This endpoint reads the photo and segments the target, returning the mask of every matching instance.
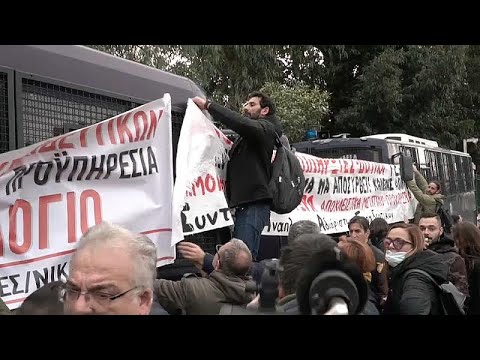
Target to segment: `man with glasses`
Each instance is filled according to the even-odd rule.
[[[76,251],[72,256],[69,266],[69,275],[65,286],[64,305],[66,314],[92,314],[147,315],[151,312],[153,297],[153,285],[156,274],[157,253],[154,243],[146,236],[134,234],[124,228],[106,223],[101,223],[89,229],[79,241]]]
[[[214,270],[206,277],[198,277],[194,274],[187,274],[179,281],[174,281],[163,279],[156,279],[154,289],[160,303],[170,313],[176,313],[180,311],[187,315],[218,315],[222,304],[245,305],[252,300],[253,294],[246,291],[247,283],[252,279],[247,275],[252,264],[252,257],[250,251],[244,242],[238,239],[233,239],[218,248],[213,260]]]

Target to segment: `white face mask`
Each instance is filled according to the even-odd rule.
[[[392,252],[391,250],[387,250],[385,255],[385,259],[388,263],[390,266],[394,267],[396,266],[405,260],[407,253],[408,252]]]

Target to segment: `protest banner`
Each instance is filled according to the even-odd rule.
[[[272,212],[269,224],[264,228],[263,235],[287,235],[290,225],[299,220],[310,220],[318,223],[322,232],[328,234],[344,232],[348,231],[348,222],[352,217],[357,215],[366,217],[370,221],[376,218],[383,218],[389,223],[399,222],[413,217],[415,206],[413,197],[400,176],[398,166],[387,164],[348,159],[324,159],[297,152],[296,155],[299,160],[305,174],[306,184],[301,204],[289,214],[280,215]]]
[[[355,215],[365,216],[370,221],[378,217],[385,219],[389,224],[414,217],[415,201],[400,176],[398,166],[350,159],[324,159],[296,152],[307,180],[302,202],[295,210],[288,214],[280,215],[272,212],[269,224],[263,230],[262,235],[286,236],[292,223],[301,220],[310,220],[318,223],[323,233],[332,234],[348,231],[348,221]],[[173,211],[182,213],[184,233],[196,233],[226,226],[232,223],[223,192],[226,166],[224,155],[231,148],[231,144],[221,132],[198,108],[190,99],[178,143],[177,167],[177,178],[175,189]],[[182,236],[172,239],[173,244],[181,240]]]
[[[10,309],[17,308],[27,296],[45,283],[67,278],[68,262],[79,238],[93,225],[106,221],[123,226],[135,233],[143,233],[152,239],[157,246],[158,266],[173,263],[176,251],[170,244],[172,225],[171,201],[173,192],[172,142],[171,129],[171,101],[169,93],[162,98],[88,127],[23,148],[0,155],[0,296]]]
[[[172,209],[174,214],[173,221],[172,246],[185,238],[183,235],[190,235],[226,226],[233,225],[232,217],[228,208],[224,193],[226,170],[226,164],[232,143],[202,112],[189,98],[186,112],[182,126],[177,149],[176,166],[176,175]],[[180,218],[175,215],[181,213]]]

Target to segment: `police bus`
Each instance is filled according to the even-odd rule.
[[[445,208],[449,210],[451,214],[461,215],[466,221],[476,222],[475,179],[475,167],[469,154],[440,147],[437,142],[405,134],[378,134],[357,138],[341,137],[304,141],[292,145],[297,151],[324,158],[340,158],[364,160],[382,163],[398,164],[397,154],[401,153],[410,155],[417,167],[427,180],[439,180],[442,186],[442,192],[445,196]]]
[[[196,96],[205,96],[204,91],[190,79],[107,54],[84,46],[58,45],[0,45],[0,153],[16,149],[99,122],[161,97],[166,93],[170,93],[172,102],[172,135],[174,158],[175,162],[176,150],[188,98]],[[186,237],[199,245],[206,251],[214,252],[216,243],[224,242],[229,233],[225,228]],[[175,263],[161,268],[161,277],[175,279],[187,271],[194,273],[195,269],[177,253],[178,258]]]

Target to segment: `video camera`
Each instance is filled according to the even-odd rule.
[[[228,304],[223,305],[220,311],[220,315],[283,315],[284,313],[277,311],[276,304],[278,296],[278,285],[279,283],[278,274],[281,270],[278,258],[264,261],[265,268],[261,277],[260,285],[253,281],[247,282],[246,291],[254,295],[259,294],[259,305],[258,309],[248,309],[243,306],[239,306]]]
[[[281,309],[277,309],[276,305],[278,296],[279,272],[283,271],[277,259],[266,261],[260,284],[253,282],[247,286],[246,291],[259,295],[259,305],[257,309],[249,309],[243,306],[237,306],[229,304],[225,304],[220,311],[220,315],[314,315],[333,314],[352,315],[360,313],[363,309],[366,303],[368,295],[368,287],[359,268],[340,254],[340,249],[336,248],[314,253],[305,266],[298,280],[296,292],[298,307],[298,312],[285,312]]]

